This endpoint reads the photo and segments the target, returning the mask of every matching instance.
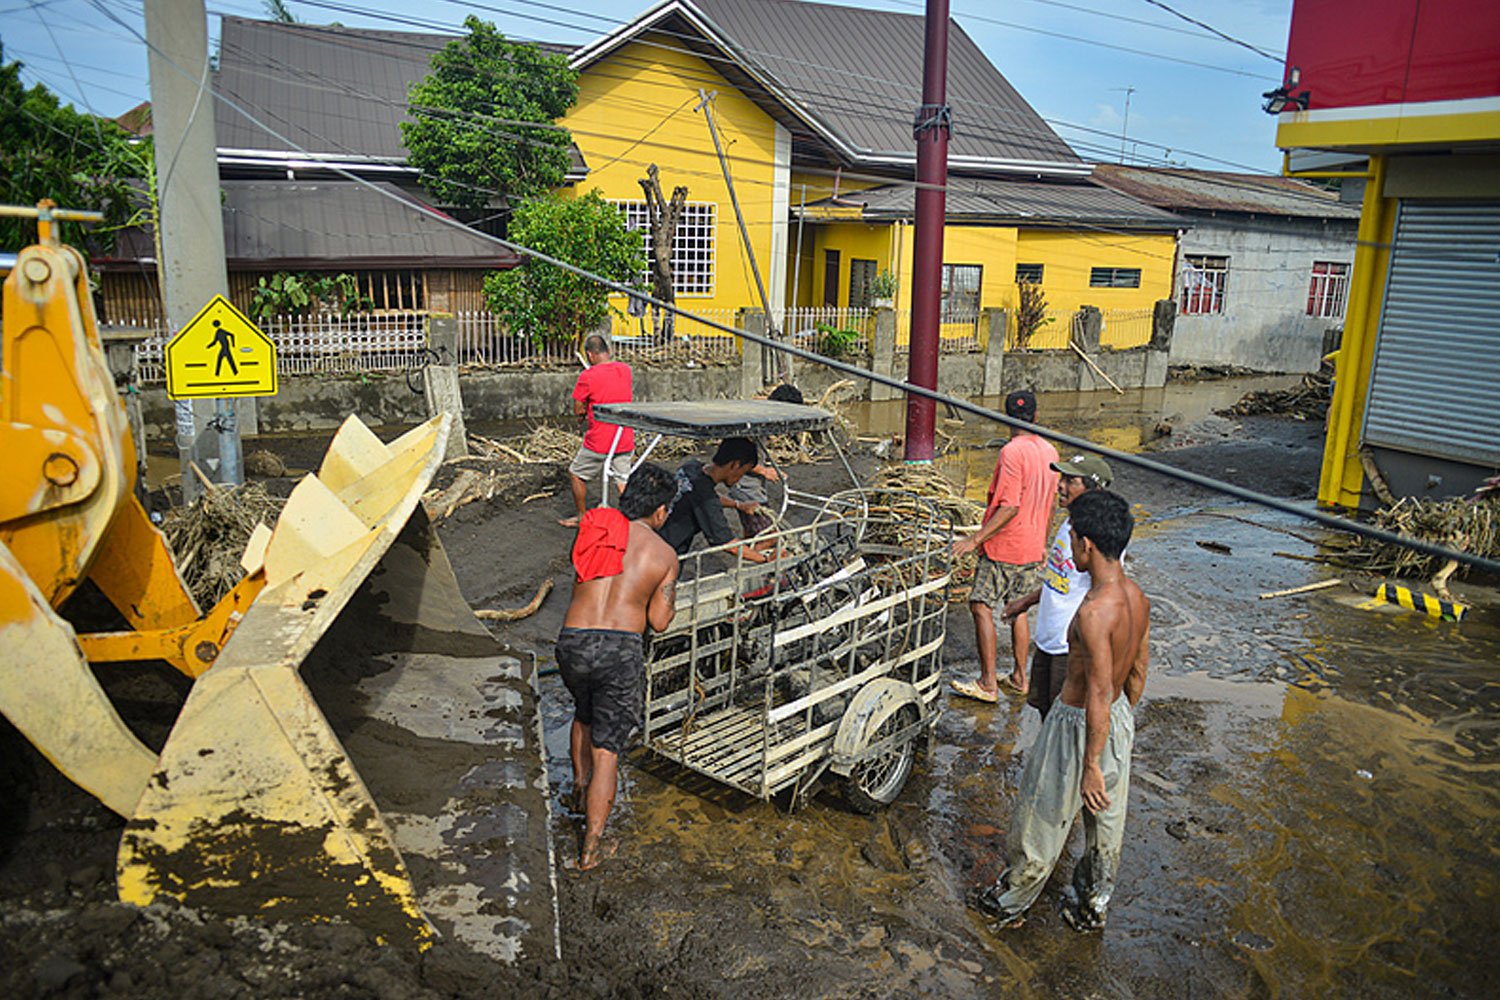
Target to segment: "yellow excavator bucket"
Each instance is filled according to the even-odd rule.
[[[68,248],[44,245],[24,250],[5,286],[0,435],[13,471],[0,486],[0,711],[62,771],[128,820],[118,853],[119,897],[142,906],[164,895],[216,914],[355,921],[390,942],[425,943],[444,933],[500,959],[557,952],[556,910],[534,677],[500,647],[464,602],[445,553],[419,502],[442,460],[451,418],[441,414],[386,444],[353,415],[340,427],[319,470],[296,485],[274,530],[258,529],[244,555],[245,579],[215,608],[201,616],[173,567],[164,542],[132,495],[135,456],[97,338],[81,257]],[[89,661],[162,658],[195,680],[160,755],[137,740],[96,679]],[[78,636],[57,608],[86,579],[92,579],[130,625],[131,631]]]

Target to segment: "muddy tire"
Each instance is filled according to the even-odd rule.
[[[913,769],[919,740],[915,737],[857,765],[844,780],[844,797],[854,811],[868,815],[876,812],[891,804],[900,794]],[[911,725],[918,718],[916,705],[906,704],[886,718],[870,737],[869,743],[875,743]]]

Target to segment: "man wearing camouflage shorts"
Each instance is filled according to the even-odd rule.
[[[975,681],[954,681],[951,686],[956,694],[990,703],[998,701],[999,684],[996,667],[997,641],[994,610],[1035,589],[1045,549],[1046,534],[1058,477],[1051,467],[1059,455],[1050,443],[1023,426],[1015,429],[1011,440],[1001,449],[989,490],[987,508],[980,528],[972,535],[953,544],[954,557],[979,549],[978,565],[970,598],[980,662],[980,677]],[[1014,676],[1025,678],[1025,660],[1030,640],[1028,618],[1022,613],[1011,620],[1011,637],[1016,666]],[[1005,397],[1006,415],[1029,424],[1036,419],[1036,398],[1031,392],[1019,391]],[[1008,680],[1010,687],[1024,695],[1025,686]]]

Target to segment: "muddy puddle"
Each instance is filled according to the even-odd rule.
[[[1131,572],[1153,599],[1153,667],[1140,709],[1124,859],[1107,929],[1082,937],[1065,927],[1055,906],[1082,846],[1079,831],[1026,927],[996,937],[965,909],[964,893],[996,876],[1024,760],[1039,728],[1034,710],[949,699],[934,740],[897,804],[874,819],[853,814],[831,790],[797,811],[751,799],[638,753],[626,769],[612,826],[625,843],[610,872],[563,879],[564,941],[571,918],[582,947],[605,936],[693,979],[711,969],[721,980],[713,996],[1381,997],[1491,995],[1500,962],[1488,945],[1500,930],[1500,859],[1494,846],[1500,822],[1500,628],[1495,591],[1460,585],[1482,610],[1462,625],[1362,606],[1374,582],[1360,577],[1316,593],[1261,600],[1260,594],[1326,579],[1330,569],[1276,554],[1311,555],[1322,530],[1293,518],[1131,474],[1119,482],[1144,524],[1129,554]],[[1155,400],[1049,397],[1043,423],[1135,451],[1167,416],[1188,428],[1256,385],[1170,387]],[[1210,474],[1315,479],[1320,431],[1280,419],[1211,423],[1209,443],[1182,448],[1180,462]],[[565,734],[572,707],[559,681],[549,676],[543,689],[550,771],[558,800],[570,781]],[[959,437],[968,488],[982,497],[993,464],[993,432],[971,419],[944,429]],[[945,665],[953,677],[973,675],[973,631],[965,607],[951,609]],[[860,433],[874,436],[900,429],[901,406],[878,404],[861,412]],[[561,814],[554,825],[560,853],[576,850],[576,821]]]

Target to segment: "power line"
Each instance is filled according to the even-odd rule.
[[[1145,0],[1143,1],[1163,10],[1182,20],[1197,26],[1217,37],[1232,44],[1242,47],[1274,62],[1280,63],[1284,62],[1284,55],[1276,55],[1250,43],[1230,35],[1204,22],[1178,11],[1161,0]]]

